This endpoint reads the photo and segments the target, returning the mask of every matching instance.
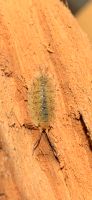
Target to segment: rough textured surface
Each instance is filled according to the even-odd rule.
[[[0,150],[0,199],[3,200],[31,200],[49,200],[47,199],[56,200],[92,200],[92,154],[91,150],[92,126],[92,53],[89,41],[68,9],[64,5],[63,3],[56,0],[38,0],[22,1],[8,0],[4,1],[0,0]],[[56,109],[56,118],[52,128],[49,132],[47,138],[44,134],[40,143],[33,156],[32,152],[33,146],[39,136],[39,130],[32,129],[31,116],[28,111],[27,94],[30,87],[30,82],[31,80],[39,70],[40,67],[47,71],[52,75],[56,85],[56,94],[57,98]]]

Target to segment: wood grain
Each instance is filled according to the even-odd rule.
[[[10,0],[2,1],[0,0],[0,137],[1,145],[0,160],[2,160],[2,164],[0,164],[0,177],[3,177],[3,185],[2,182],[2,178],[0,178],[0,199],[33,200],[49,200],[90,200],[92,197],[92,154],[91,150],[92,136],[92,53],[91,46],[86,35],[81,29],[69,10],[65,7],[63,3],[57,0],[40,0],[20,1]],[[52,76],[56,86],[56,117],[52,128],[49,132],[47,137],[43,134],[40,144],[32,155],[33,145],[39,137],[39,129],[32,128],[31,112],[29,114],[28,104],[27,100],[31,82],[41,67]]]

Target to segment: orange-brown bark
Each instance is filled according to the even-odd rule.
[[[86,35],[81,29],[69,10],[65,7],[63,3],[56,0],[39,0],[21,1],[10,0],[6,1],[0,1],[0,139],[1,143],[0,158],[0,199],[17,200],[49,200],[47,199],[56,200],[90,200],[92,197],[92,154],[90,145],[92,136],[92,51]],[[28,109],[27,95],[30,87],[31,81],[39,71],[41,66],[45,71],[47,69],[49,74],[52,76],[56,86],[56,117],[52,128],[48,134],[48,139],[44,134],[39,145],[33,154],[33,145],[39,137],[39,129],[32,130],[31,112],[30,115]]]

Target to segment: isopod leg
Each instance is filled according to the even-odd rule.
[[[34,153],[34,152],[39,145],[43,134],[43,131],[41,129],[40,133],[40,137],[39,138],[35,143],[33,147],[32,156]]]

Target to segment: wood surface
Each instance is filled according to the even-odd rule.
[[[86,35],[81,29],[76,20],[72,15],[68,8],[64,4],[58,0],[32,0],[28,1],[24,0],[8,0],[4,1],[0,0],[0,200],[64,200],[92,200],[92,153],[91,149],[92,141],[92,52],[91,45]],[[28,109],[28,93],[30,89],[31,82],[39,71],[41,67],[46,72],[52,76],[52,80],[55,84],[56,102],[55,120],[52,124],[52,128],[49,132],[47,136],[43,135],[40,143],[33,155],[33,146],[39,137],[39,129],[32,128],[32,123],[31,114]]]

